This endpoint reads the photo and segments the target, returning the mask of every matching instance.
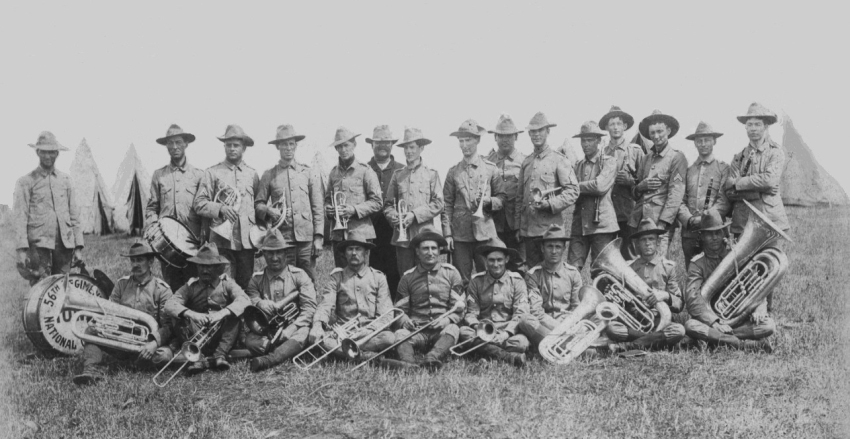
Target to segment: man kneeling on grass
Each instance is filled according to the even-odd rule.
[[[230,365],[225,358],[239,335],[240,322],[239,318],[250,301],[244,292],[229,275],[223,273],[228,260],[219,254],[216,244],[209,243],[202,246],[195,257],[187,260],[196,265],[198,277],[191,279],[167,301],[165,310],[169,317],[175,320],[175,330],[176,336],[171,346],[174,351],[178,350],[182,343],[191,339],[200,329],[207,328],[222,322],[211,338],[200,350],[205,355],[212,354],[213,358],[210,362],[205,358],[189,365],[187,373],[194,374],[202,372],[211,367],[220,371],[228,370]]]
[[[128,253],[121,255],[130,259],[132,274],[119,279],[109,300],[125,307],[144,312],[156,319],[159,329],[149,335],[150,339],[139,353],[122,351],[85,342],[83,353],[83,371],[73,378],[74,383],[79,385],[92,384],[102,379],[102,365],[105,353],[117,359],[130,361],[136,359],[145,363],[160,364],[169,361],[174,354],[167,346],[172,336],[171,322],[165,311],[165,304],[172,296],[171,288],[163,280],[153,276],[151,269],[155,253],[147,243],[139,242],[131,245]]]

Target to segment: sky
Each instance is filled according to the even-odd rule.
[[[583,2],[582,6],[559,2],[466,1],[462,2],[219,2],[33,2],[5,2],[0,8],[0,48],[5,60],[0,83],[0,109],[6,128],[7,159],[0,161],[0,204],[11,204],[15,180],[38,165],[32,148],[41,130],[51,130],[70,151],[60,154],[56,167],[67,172],[79,141],[86,139],[107,185],[111,187],[126,149],[133,143],[150,173],[168,162],[166,149],[154,142],[175,122],[198,137],[186,152],[191,163],[203,169],[223,160],[223,146],[217,139],[231,122],[241,125],[256,142],[244,159],[261,174],[278,160],[277,151],[269,144],[279,124],[289,123],[307,137],[299,146],[297,159],[309,164],[317,151],[331,164],[336,154],[329,146],[338,125],[370,137],[374,125],[389,124],[400,139],[406,126],[418,126],[431,141],[422,158],[442,175],[462,158],[455,138],[448,135],[469,117],[491,130],[502,113],[510,114],[522,130],[536,111],[543,111],[554,124],[549,141],[555,147],[576,133],[583,121],[598,119],[616,104],[639,120],[657,109],[678,118],[682,130],[670,143],[693,161],[697,151],[685,138],[702,119],[724,134],[714,152],[727,163],[748,141],[743,127],[736,119],[756,100],[778,113],[787,113],[824,168],[850,193],[849,153],[827,131],[840,128],[847,121],[849,68],[845,45],[850,39],[842,10],[816,2]],[[365,163],[371,156],[369,145],[360,140],[356,156]],[[528,153],[533,148],[526,133],[520,135],[519,150]],[[483,137],[479,151],[484,154],[496,145],[492,137]],[[781,127],[773,126],[770,136],[781,142]]]

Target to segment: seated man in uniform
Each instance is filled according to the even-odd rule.
[[[723,345],[740,349],[764,350],[768,353],[772,352],[772,347],[767,338],[775,332],[775,323],[768,313],[766,299],[757,307],[746,322],[734,328],[722,323],[701,293],[702,286],[730,250],[726,248],[724,240],[730,223],[725,223],[716,210],[710,209],[701,217],[700,228],[700,236],[703,252],[693,258],[689,267],[685,301],[690,318],[685,324],[686,334],[691,338],[705,341],[712,345]]]
[[[657,302],[661,301],[669,306],[671,314],[675,315],[682,310],[683,302],[676,275],[675,263],[663,257],[663,254],[657,252],[659,235],[666,233],[665,229],[658,228],[652,219],[645,217],[641,222],[636,232],[631,235],[629,239],[636,247],[639,257],[629,262],[630,267],[652,289],[652,293],[642,299],[649,309],[655,309]],[[638,349],[672,347],[682,340],[685,334],[684,327],[679,323],[671,322],[663,329],[649,333],[628,327],[619,321],[611,321],[606,328],[606,333],[613,344],[608,346],[614,352]]]
[[[204,355],[214,354],[211,363],[205,359],[195,362],[189,366],[187,372],[191,374],[200,373],[211,367],[217,370],[228,370],[230,365],[225,358],[238,338],[240,323],[239,318],[250,301],[244,292],[229,275],[223,273],[229,261],[220,254],[215,243],[207,243],[200,248],[196,256],[187,259],[197,267],[198,277],[191,279],[166,302],[165,311],[169,318],[175,321],[175,338],[172,344],[172,351],[178,350],[184,341],[190,340],[201,328],[208,328],[220,322],[221,326],[201,350]]]
[[[474,274],[468,286],[467,309],[463,322],[467,325],[460,328],[460,344],[476,337],[476,328],[484,321],[491,321],[497,330],[493,340],[477,349],[476,353],[521,367],[526,363],[525,353],[530,345],[525,335],[518,332],[518,324],[529,315],[529,309],[526,285],[519,273],[509,271],[505,268],[510,262],[519,259],[519,254],[516,250],[509,248],[498,238],[494,238],[487,245],[479,247],[476,251],[485,259],[486,271]],[[478,340],[469,343],[461,350],[465,350],[482,341]]]
[[[253,305],[269,315],[273,315],[287,303],[280,303],[293,293],[297,292],[296,302],[299,308],[299,313],[292,324],[285,328],[276,343],[283,341],[280,345],[273,346],[269,337],[250,333],[246,335],[245,346],[252,354],[258,356],[250,360],[250,368],[254,373],[280,364],[293,357],[301,351],[307,339],[317,306],[315,289],[313,283],[305,270],[286,264],[286,250],[293,246],[285,242],[280,230],[274,229],[264,239],[261,248],[267,266],[263,271],[254,273],[247,287],[247,295]]]
[[[354,232],[348,234],[348,239],[339,243],[337,251],[345,255],[347,263],[346,268],[336,268],[331,272],[329,281],[322,289],[322,297],[313,322],[311,340],[317,340],[332,332],[331,326],[344,324],[352,319],[360,318],[360,330],[355,332],[354,340],[371,332],[366,325],[391,311],[393,306],[389,293],[386,277],[382,272],[368,266],[370,250],[376,246],[367,241],[365,236]],[[386,328],[366,342],[360,348],[359,360],[366,360],[394,343],[395,337],[390,329]],[[343,358],[349,358],[347,353],[337,348],[341,340],[331,337],[325,337],[322,347],[327,350],[334,350],[334,355]]]
[[[121,255],[130,259],[131,275],[121,277],[109,298],[111,302],[149,314],[158,323],[158,330],[149,334],[150,338],[138,354],[104,347],[85,342],[83,353],[83,372],[73,378],[74,383],[79,385],[92,384],[102,378],[101,367],[105,353],[122,360],[131,360],[138,359],[154,364],[164,363],[172,359],[172,352],[167,346],[172,336],[171,322],[165,311],[165,303],[172,295],[171,288],[161,279],[152,275],[151,268],[156,254],[146,242],[138,242],[131,245],[128,253]]]

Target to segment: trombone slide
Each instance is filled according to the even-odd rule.
[[[341,340],[350,337],[360,326],[360,318],[358,317],[351,319],[343,324],[334,325],[331,331],[326,333],[312,345],[307,348],[293,358],[293,363],[301,370],[308,370],[340,348],[342,344],[338,343],[333,349],[326,349],[324,346],[329,338],[334,338]]]
[[[208,343],[221,327],[224,320],[222,319],[215,323],[204,327],[200,329],[193,335],[191,339],[183,343],[180,352],[174,355],[152,378],[153,383],[161,388],[165,387],[185,368],[188,363],[200,361],[203,347]],[[185,361],[163,382],[156,381],[158,378],[181,354]]]
[[[450,348],[450,353],[455,356],[460,357],[464,356],[491,342],[496,337],[496,329],[494,324],[490,320],[485,320],[480,322],[476,329],[476,336],[458,344]]]

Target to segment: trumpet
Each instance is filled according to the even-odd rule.
[[[457,344],[450,349],[451,354],[458,357],[464,356],[491,342],[496,337],[496,329],[492,321],[488,320],[482,320],[476,327],[476,336],[465,341]]]
[[[557,187],[543,191],[538,188],[533,188],[531,192],[533,203],[539,203],[545,200],[549,199],[549,197],[555,194],[555,193],[564,189],[563,187]]]
[[[215,323],[204,327],[200,329],[193,335],[191,339],[183,343],[180,351],[153,376],[152,380],[154,384],[163,389],[167,385],[191,362],[195,362],[200,361],[202,354],[202,349],[209,342],[222,326],[224,320],[222,319]],[[181,355],[184,357],[184,361],[172,375],[168,379],[163,382],[157,381],[158,377]]]
[[[333,195],[331,199],[334,212],[335,226],[333,229],[334,231],[341,230],[348,230],[348,218],[343,215],[340,215],[339,210],[341,208],[345,205],[346,199],[347,198],[345,193],[334,190]]]
[[[228,184],[224,183],[222,187],[218,191],[213,198],[214,202],[230,207],[239,206],[241,201],[241,196],[236,189]],[[230,240],[232,236],[232,229],[233,225],[231,221],[226,219],[215,219],[210,227],[212,231],[221,236]]]
[[[243,319],[247,328],[252,332],[262,336],[269,336],[274,330],[274,335],[270,335],[267,349],[275,346],[282,335],[284,329],[290,325],[297,317],[299,313],[299,309],[297,305],[294,301],[297,299],[299,292],[295,291],[286,296],[279,302],[275,304],[276,310],[270,314],[253,305],[246,307],[243,313]]]
[[[398,200],[397,203],[396,208],[399,222],[398,226],[399,230],[399,234],[397,242],[408,242],[409,238],[407,234],[407,228],[405,228],[403,224],[404,218],[410,211],[408,203],[404,200]]]

